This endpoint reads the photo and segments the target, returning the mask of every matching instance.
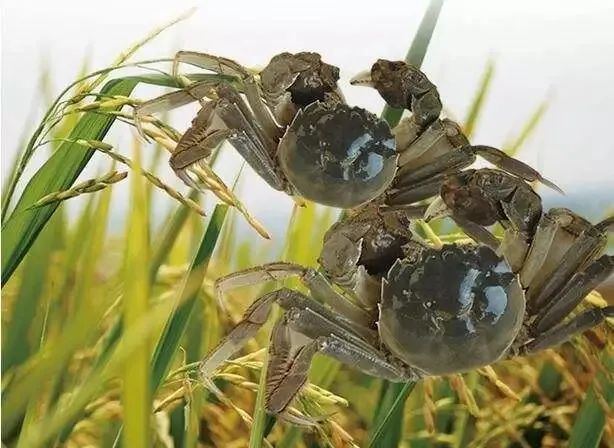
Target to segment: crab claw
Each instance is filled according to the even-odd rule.
[[[359,73],[352,77],[349,81],[351,85],[355,85],[369,87],[375,87],[373,82],[371,69],[365,70]]]
[[[439,219],[448,216],[452,216],[452,211],[441,197],[437,197],[427,208],[424,214],[423,219],[427,222],[433,219]]]

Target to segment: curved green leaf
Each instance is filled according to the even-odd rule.
[[[66,141],[62,144],[29,181],[14,210],[2,227],[3,242],[2,247],[2,286],[7,282],[45,225],[58,207],[59,203],[55,203],[29,210],[29,207],[48,194],[70,188],[93,155],[94,151],[79,144]],[[86,112],[66,139],[73,141],[79,139],[103,141],[115,120],[112,116]],[[135,87],[140,83],[171,87],[180,87],[174,78],[157,74],[140,76],[132,76],[110,80],[101,90],[100,94],[129,96]],[[189,77],[195,80],[210,78],[219,79],[217,75],[201,75]]]

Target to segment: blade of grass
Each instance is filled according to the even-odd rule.
[[[2,286],[6,283],[40,232],[60,204],[55,203],[35,209],[28,208],[43,197],[56,191],[66,190],[70,188],[93,155],[94,150],[72,142],[64,142],[35,174],[25,188],[11,215],[2,226],[3,242],[1,250],[2,254]],[[112,116],[93,113],[85,113],[70,134],[69,139],[75,141],[79,139],[102,141],[116,119]],[[169,76],[155,75],[133,76],[111,80],[102,88],[101,93],[108,95],[119,95],[128,96],[139,83],[143,83],[171,87],[181,86]]]
[[[518,135],[508,143],[503,145],[504,151],[511,156],[515,156],[520,148],[522,147],[533,133],[543,118],[548,106],[549,101],[546,99],[540,103],[524,125]]]
[[[424,59],[444,2],[444,0],[431,0],[410,47],[405,59],[406,62],[418,68],[420,68]],[[388,123],[392,127],[396,126],[400,120],[403,113],[403,109],[398,109],[392,108],[386,105],[381,115]]]
[[[151,309],[124,333],[120,342],[108,362],[86,381],[78,386],[71,394],[70,400],[63,405],[58,405],[33,426],[24,437],[24,447],[33,448],[49,446],[48,441],[52,439],[84,409],[86,405],[92,401],[108,382],[117,376],[130,364],[133,354],[154,335],[166,320],[172,309],[173,304],[168,302],[162,302]]]
[[[3,419],[3,433],[10,431],[11,425],[18,421],[25,402],[29,401],[40,393],[40,384],[49,381],[51,391],[49,400],[53,403],[61,391],[62,378],[70,370],[66,367],[74,353],[81,347],[85,346],[97,330],[100,319],[107,304],[105,297],[97,286],[96,280],[97,276],[96,265],[92,260],[100,260],[102,252],[110,203],[110,190],[101,193],[95,206],[94,196],[90,198],[80,218],[76,229],[69,238],[71,241],[67,249],[66,265],[68,272],[58,280],[60,284],[52,300],[55,306],[55,313],[50,316],[56,327],[51,335],[41,335],[41,349],[17,370],[15,383],[5,390],[6,408],[15,412],[7,412],[9,419]]]
[[[256,399],[254,407],[254,411],[252,427],[250,433],[249,444],[249,448],[261,448],[263,443],[265,426],[267,426],[267,414],[265,410],[265,396],[266,380],[268,361],[268,353],[265,352],[265,354],[261,371]]]
[[[11,319],[6,323],[5,334],[2,343],[2,374],[12,367],[23,363],[34,350],[36,343],[33,347],[28,336],[32,329],[32,325],[41,301],[53,253],[57,249],[58,237],[61,232],[62,218],[59,214],[54,216],[49,225],[31,249],[23,269],[20,288],[17,296],[11,305]]]
[[[157,345],[152,361],[151,390],[156,391],[168,372],[172,361],[178,349],[180,340],[184,332],[198,295],[212,254],[217,242],[227,211],[227,205],[217,205],[212,216],[200,246],[177,298],[179,306],[174,310],[166,325],[162,335]]]
[[[494,63],[492,60],[488,60],[479,85],[469,109],[467,116],[464,123],[464,132],[467,138],[471,139],[479,119],[486,98],[490,88],[494,72]]]
[[[374,420],[375,428],[371,435],[368,447],[389,447],[398,446],[401,435],[400,432],[403,406],[409,395],[414,388],[415,383],[383,383],[383,391],[380,402],[383,405],[378,407],[378,412]]]
[[[127,245],[124,261],[124,282],[123,321],[124,329],[129,329],[133,325],[137,324],[140,317],[145,314],[148,308],[149,294],[149,286],[147,265],[149,244],[148,239],[148,215],[145,191],[141,176],[133,175],[131,180],[131,211],[126,236]],[[149,424],[151,409],[151,397],[149,389],[149,364],[150,352],[148,343],[144,342],[133,354],[130,364],[126,366],[123,374],[122,397],[124,431],[123,438],[125,446],[145,448],[151,444]],[[135,170],[140,171],[140,148],[135,144],[134,156]]]
[[[601,357],[605,372],[598,372],[586,395],[577,415],[570,436],[568,448],[594,448],[598,447],[604,433],[606,418],[606,411],[604,408],[610,409],[614,403],[614,383],[608,378],[608,374],[614,371],[614,357],[606,351]],[[599,399],[597,393],[601,396]]]
[[[154,283],[158,270],[168,255],[187,219],[191,211],[187,206],[180,204],[170,218],[161,235],[156,239],[157,243],[154,249],[150,262],[149,274],[150,282]],[[188,196],[189,200],[197,201],[199,194],[196,190],[192,190]]]

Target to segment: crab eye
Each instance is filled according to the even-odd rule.
[[[439,375],[465,371],[495,362],[504,354],[519,331],[524,312],[524,295],[516,277],[506,262],[487,247],[446,245],[442,250],[426,249],[416,264],[399,259],[392,267],[383,283],[380,323],[381,338],[391,351],[409,364],[433,375]]]
[[[365,110],[340,103],[315,102],[300,111],[290,125],[280,143],[278,153],[280,164],[287,178],[300,195],[315,202],[341,208],[351,208],[371,200],[383,192],[393,179],[396,171],[396,161],[395,140],[386,122]]]

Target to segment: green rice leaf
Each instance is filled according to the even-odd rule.
[[[14,210],[2,227],[3,240],[2,249],[2,286],[6,283],[13,273],[42,229],[58,207],[58,202],[34,209],[29,208],[43,197],[53,192],[66,190],[70,188],[95,152],[77,143],[66,141],[57,150],[34,175],[25,188]],[[101,94],[128,96],[139,83],[179,88],[179,84],[171,77],[155,74],[156,75],[133,76],[111,80],[101,89]],[[102,141],[115,120],[113,116],[87,113],[79,121],[67,139],[74,141],[80,139]],[[191,79],[207,79],[200,76]],[[209,74],[216,79],[220,78]]]
[[[614,369],[614,356],[606,352],[602,355],[601,359],[605,372],[601,371],[597,373],[592,385],[589,389],[577,415],[570,436],[568,448],[594,448],[598,447],[603,435],[606,421],[606,412],[604,405],[610,409],[614,404],[614,384],[608,376]],[[601,401],[598,397],[597,394],[601,395]]]
[[[380,399],[373,423],[374,429],[371,434],[369,445],[370,448],[383,447],[381,448],[398,446],[401,438],[401,431],[403,411],[404,404],[416,383],[394,383],[384,382]]]
[[[156,347],[152,362],[151,390],[156,391],[168,372],[172,361],[177,351],[182,336],[194,307],[212,254],[217,242],[227,211],[227,205],[217,205],[212,216],[202,241],[182,286],[177,299],[178,306],[173,312]]]
[[[543,118],[548,106],[548,100],[546,99],[539,104],[524,125],[518,135],[509,142],[503,145],[504,151],[511,156],[515,156],[519,150],[526,142],[533,133]]]
[[[464,132],[467,138],[471,139],[482,111],[484,103],[490,88],[494,72],[494,62],[490,59],[487,63],[478,88],[471,104],[466,118],[464,124]]]
[[[250,433],[249,448],[261,448],[264,438],[264,434],[265,428],[270,421],[267,420],[267,414],[265,408],[265,396],[266,380],[268,360],[268,354],[265,354],[263,362],[263,366],[260,373],[260,377],[256,399],[254,407],[254,412],[252,426]]]
[[[2,371],[3,375],[8,369],[24,362],[37,346],[31,343],[35,342],[28,337],[31,331],[36,314],[42,305],[42,301],[53,251],[57,249],[62,225],[61,214],[54,217],[37,242],[32,247],[24,265],[19,292],[11,306],[11,319],[6,323],[5,334],[2,343]]]
[[[131,180],[131,212],[126,234],[127,245],[124,262],[123,326],[128,329],[137,324],[141,316],[145,314],[149,306],[149,284],[147,265],[149,248],[148,233],[148,214],[146,197],[142,177],[134,174]],[[149,381],[149,365],[150,351],[148,343],[144,343],[134,351],[130,364],[126,365],[123,373],[122,398],[124,429],[122,436],[125,446],[144,448],[151,445],[150,420],[152,401],[148,385]],[[140,172],[140,150],[136,147],[134,160],[136,173]]]

